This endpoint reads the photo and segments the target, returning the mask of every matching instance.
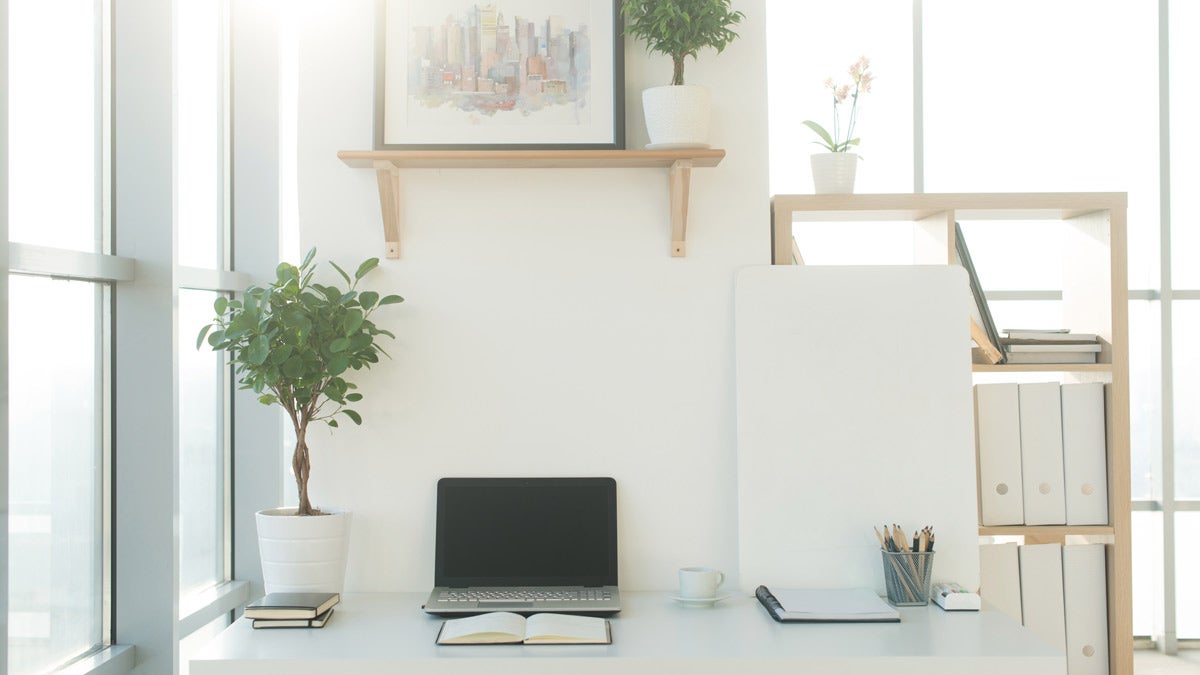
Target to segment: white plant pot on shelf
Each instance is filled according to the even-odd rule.
[[[855,153],[837,152],[811,154],[811,164],[815,190],[816,194],[848,194],[853,192],[857,164],[860,157]]]
[[[643,108],[650,142],[646,149],[707,148],[711,113],[711,97],[708,89],[698,85],[671,85],[650,88],[643,91]]]
[[[348,510],[327,508],[324,515],[308,516],[296,516],[296,507],[284,507],[256,512],[256,521],[265,592],[343,592],[352,513]]]

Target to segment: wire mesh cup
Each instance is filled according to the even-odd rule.
[[[928,604],[931,591],[931,582],[934,552],[893,552],[881,550],[886,591],[889,602],[896,606],[919,606]]]

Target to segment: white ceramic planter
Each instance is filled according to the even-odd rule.
[[[306,592],[321,591],[342,592],[344,583],[352,513],[348,510],[326,509],[327,515],[297,517],[293,506],[256,512],[256,520],[265,592]]]
[[[707,148],[711,113],[711,97],[707,88],[697,85],[673,85],[649,88],[643,91],[643,108],[650,142],[647,149]]]
[[[858,155],[853,153],[837,153],[829,152],[810,155],[815,190],[816,194],[847,194],[853,192],[856,170],[859,159]]]

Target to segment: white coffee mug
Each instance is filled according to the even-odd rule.
[[[686,567],[679,570],[680,597],[695,599],[712,599],[716,597],[718,587],[725,581],[725,575],[721,571],[706,567]]]

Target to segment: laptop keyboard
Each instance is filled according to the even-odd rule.
[[[601,589],[563,590],[508,589],[451,589],[440,593],[437,600],[449,602],[509,602],[608,601],[612,599],[611,592]]]

